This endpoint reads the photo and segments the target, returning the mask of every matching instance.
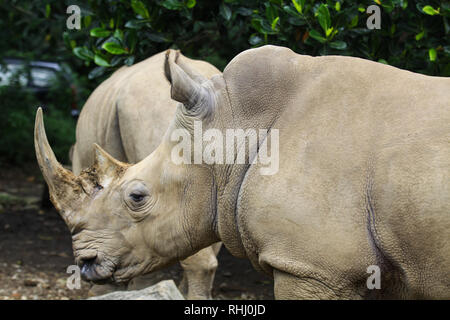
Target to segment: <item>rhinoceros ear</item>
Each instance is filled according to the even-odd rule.
[[[180,51],[176,51],[177,54],[175,58],[175,61],[178,66],[192,79],[196,82],[200,84],[201,84],[208,80],[208,79],[189,65],[187,58],[180,53]]]
[[[171,98],[181,103],[189,110],[198,109],[206,107],[205,102],[208,102],[210,95],[208,91],[201,83],[207,80],[207,79],[203,77],[190,68],[183,62],[178,63],[178,58],[180,54],[179,51],[167,50],[164,68],[166,78],[171,84]]]
[[[94,142],[95,159],[94,163],[94,167],[96,171],[98,183],[105,187],[109,182],[118,177],[119,177],[128,166],[128,165],[117,160],[110,155],[97,144]]]

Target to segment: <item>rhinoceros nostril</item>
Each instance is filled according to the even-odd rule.
[[[91,258],[89,259],[85,259],[81,260],[80,266],[81,268],[81,275],[84,280],[90,280],[96,275],[95,268],[95,258]]]
[[[96,255],[95,257],[85,258],[81,258],[81,262],[83,265],[86,264],[91,264],[95,263],[96,259]]]
[[[84,250],[80,252],[75,253],[81,263],[90,262],[91,262],[97,258],[97,251],[95,250]]]
[[[90,265],[94,264],[97,258],[97,255],[95,254],[92,254],[88,255],[80,256],[77,260],[77,264],[81,267],[83,267],[85,265]]]

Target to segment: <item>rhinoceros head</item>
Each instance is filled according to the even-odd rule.
[[[159,147],[144,160],[134,165],[125,164],[115,159],[97,145],[94,145],[95,161],[93,165],[83,171],[77,176],[62,166],[57,160],[47,140],[43,122],[42,110],[38,109],[35,126],[35,147],[38,163],[49,188],[51,200],[68,226],[72,235],[74,256],[84,279],[98,283],[111,281],[124,282],[138,275],[147,273],[188,256],[218,240],[213,229],[214,193],[214,179],[209,168],[203,165],[178,165],[171,161],[171,151],[174,143],[169,140],[170,132],[186,124],[181,124],[175,119]],[[205,103],[210,95],[191,71],[185,70],[173,61],[171,66],[166,60],[166,72],[172,84],[172,97],[185,103],[183,108],[199,106],[199,98]]]

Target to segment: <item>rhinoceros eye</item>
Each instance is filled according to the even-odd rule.
[[[135,219],[139,221],[144,218],[149,214],[152,207],[156,201],[155,197],[151,195],[151,190],[145,182],[140,180],[134,180],[126,184],[123,197],[124,202],[129,210],[129,214]]]
[[[131,192],[130,197],[134,202],[141,202],[145,197],[145,195],[140,194],[136,193],[132,193]]]

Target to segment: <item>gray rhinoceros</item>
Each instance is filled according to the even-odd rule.
[[[74,174],[79,175],[82,170],[92,165],[94,161],[92,149],[93,143],[97,143],[115,158],[128,163],[136,163],[142,160],[158,146],[175,112],[177,103],[170,96],[170,85],[165,78],[163,67],[166,53],[162,52],[130,67],[123,66],[96,88],[84,105],[77,123],[76,140],[72,155],[72,166]],[[180,288],[186,294],[188,299],[210,299],[214,276],[217,265],[216,255],[220,247],[220,243],[204,249],[181,262],[184,273]],[[207,62],[190,59],[180,55],[181,60],[188,66],[196,69],[203,76],[208,78],[221,72]],[[107,288],[96,287],[92,292],[102,292]],[[140,279],[139,282],[144,283],[150,279]]]
[[[137,275],[159,269],[221,240],[233,255],[250,259],[255,268],[274,277],[275,297],[281,299],[450,298],[450,79],[426,76],[358,58],[333,56],[313,57],[297,54],[286,48],[266,46],[240,53],[230,62],[223,73],[208,80],[196,75],[177,60],[177,53],[168,52],[165,64],[166,75],[171,84],[171,97],[180,102],[172,122],[161,143],[151,155],[134,165],[119,162],[96,145],[96,163],[77,177],[57,162],[45,136],[41,110],[37,114],[35,136],[37,158],[55,204],[72,230],[75,257],[87,279],[123,282]],[[226,150],[231,160],[240,151],[252,157],[245,162],[195,161],[199,152],[210,150],[214,134],[222,147],[219,132],[254,130],[265,132],[257,141],[250,137]],[[269,147],[272,153],[278,151],[278,169],[268,173],[262,155]],[[211,129],[209,137],[196,144],[199,122],[204,130]],[[194,149],[180,149],[180,143],[187,137],[194,141]],[[220,154],[220,148],[215,148],[214,156]]]

